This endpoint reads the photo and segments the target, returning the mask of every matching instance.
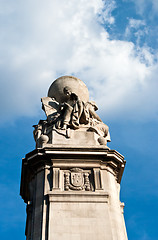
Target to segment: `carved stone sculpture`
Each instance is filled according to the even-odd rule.
[[[79,191],[83,190],[90,191],[91,188],[89,179],[90,171],[83,170],[79,168],[75,168],[65,171],[65,190],[75,190]]]
[[[34,138],[36,142],[36,148],[42,147],[46,144],[55,144],[59,143],[63,144],[72,144],[73,138],[77,138],[77,131],[80,131],[80,139],[83,135],[84,140],[88,141],[89,136],[90,132],[93,133],[93,137],[91,136],[96,144],[97,145],[106,145],[107,141],[110,141],[109,129],[107,125],[103,123],[99,116],[98,116],[96,112],[99,109],[94,101],[89,101],[89,95],[88,90],[86,86],[82,81],[77,78],[70,76],[65,76],[60,78],[53,82],[48,92],[48,97],[44,97],[41,99],[42,103],[42,108],[47,116],[47,120],[40,120],[38,124],[34,126]],[[82,144],[82,140],[76,144]],[[61,138],[62,135],[62,140],[57,138]],[[64,141],[63,136],[65,139]]]
[[[89,100],[89,94],[86,86],[80,79],[70,76],[64,76],[53,82],[48,91],[48,96],[41,99],[42,103],[42,108],[46,115],[46,119],[38,122],[34,127],[33,133],[36,144],[36,149],[28,153],[22,161],[22,168],[20,194],[27,205],[26,236],[26,240],[35,240],[39,239],[46,240],[75,240],[79,239],[86,240],[112,240],[110,239],[127,240],[127,236],[123,216],[123,205],[120,201],[119,195],[120,189],[120,183],[126,162],[121,154],[114,150],[110,150],[107,146],[107,141],[110,141],[109,128],[100,118],[96,112],[98,108],[95,102]]]

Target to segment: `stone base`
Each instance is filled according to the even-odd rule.
[[[64,130],[53,129],[49,135],[49,139],[50,139],[48,143],[51,144],[56,145],[60,145],[58,144],[65,143],[62,145],[69,145],[84,146],[86,145],[91,146],[100,145],[98,141],[99,136],[96,133],[92,132],[87,132],[84,128],[83,130],[79,129],[80,130],[74,130],[70,129]]]
[[[51,192],[49,195],[50,208],[49,213],[49,240],[75,240],[73,239],[81,240],[79,239],[86,240],[88,239],[93,240],[100,240],[107,239],[112,240],[112,231],[110,223],[110,216],[108,207],[109,199],[108,194],[102,193],[85,193],[87,194],[81,193],[60,193],[60,194]]]
[[[56,129],[56,128],[48,130],[45,134],[40,137],[37,142],[37,148],[49,147],[53,147],[57,145],[61,145],[61,143],[65,146],[78,146],[82,147],[86,146],[89,147],[89,146],[93,147],[103,145],[101,146],[106,146],[108,140],[109,141],[110,141],[110,137],[109,135],[106,137],[105,138],[100,136],[96,133],[92,131],[89,131],[89,126],[87,127],[81,127],[80,129],[76,130],[71,129],[69,128],[64,130],[60,129]]]
[[[126,232],[122,208],[119,197],[120,187],[120,183],[125,163],[123,156],[114,150],[111,150],[104,147],[98,147],[94,148],[86,147],[70,148],[66,147],[60,147],[37,149],[27,155],[23,161],[21,183],[21,195],[27,204],[27,219],[26,232],[27,240],[75,240],[123,240],[127,240]]]

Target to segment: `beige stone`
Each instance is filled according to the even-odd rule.
[[[36,148],[40,148],[46,146],[47,143],[52,145],[57,144],[71,145],[70,144],[77,145],[81,146],[86,144],[89,145],[106,145],[110,140],[109,127],[104,123],[102,121],[96,112],[99,109],[94,101],[89,101],[89,95],[88,90],[86,86],[80,79],[70,76],[63,76],[54,81],[50,87],[48,93],[49,97],[45,97],[41,98],[42,104],[42,108],[45,112],[47,119],[45,120],[40,120],[38,124],[32,126],[35,128],[33,132],[36,144]]]
[[[48,91],[48,97],[54,98],[60,103],[65,102],[67,99],[63,92],[64,88],[64,87],[68,86],[72,89],[75,94],[77,94],[82,101],[87,102],[89,101],[89,94],[88,90],[86,86],[80,79],[73,76],[62,76],[54,81],[51,85]]]
[[[124,204],[120,202],[120,184],[125,165],[124,157],[116,151],[111,149],[107,146],[107,142],[111,141],[109,132],[109,128],[100,118],[96,113],[97,107],[95,101],[89,101],[89,94],[86,85],[80,80],[71,76],[65,76],[56,80],[51,86],[48,92],[48,97],[41,98],[42,104],[42,108],[46,114],[46,120],[40,120],[38,124],[33,126],[34,130],[33,132],[36,145],[36,149],[26,155],[22,163],[21,187],[20,194],[27,205],[26,240],[112,240],[127,240],[127,237],[123,213]]]
[[[32,209],[28,215],[27,224],[27,240],[31,235],[33,240],[39,239],[42,235],[42,239],[53,240],[67,240],[76,238],[86,240],[86,239],[113,240],[127,240],[127,238],[122,209],[122,205],[119,198],[120,187],[120,183],[125,163],[123,156],[117,152],[104,147],[81,147],[75,148],[56,146],[56,147],[38,149],[26,155],[26,157],[23,161],[23,165],[21,187],[21,194],[26,203],[32,203]]]

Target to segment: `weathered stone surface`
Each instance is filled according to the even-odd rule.
[[[123,156],[117,152],[104,147],[84,147],[72,148],[64,146],[63,148],[59,147],[38,149],[26,155],[26,157],[23,161],[23,166],[21,188],[21,195],[27,203],[31,201],[33,207],[32,213],[28,215],[28,219],[27,238],[28,239],[28,233],[33,231],[33,239],[39,239],[36,235],[40,232],[42,239],[65,240],[73,239],[75,236],[79,239],[86,239],[90,238],[104,240],[117,239],[126,240],[127,238],[122,209],[122,205],[119,198],[120,183],[125,163]],[[34,188],[34,192],[29,190]],[[30,226],[30,224],[34,222],[34,225]]]
[[[67,97],[64,95],[63,91],[64,87],[69,86],[73,91],[82,101],[87,102],[89,101],[89,93],[87,88],[85,84],[79,79],[73,76],[62,76],[54,81],[50,87],[48,91],[48,97],[53,98],[55,98],[59,103],[63,103],[63,102],[67,101]]]
[[[104,202],[100,203],[101,202],[76,202],[72,203],[68,202],[56,203],[52,202],[50,197],[50,211],[49,234],[49,239],[52,240],[72,240],[76,239],[81,240],[79,239],[85,240],[89,239],[94,240],[102,240],[104,239],[113,240],[112,231],[110,223],[110,215],[108,209],[108,204]]]
[[[63,144],[68,145],[73,143],[73,145],[82,145],[86,144],[91,145],[106,145],[110,140],[109,127],[104,123],[102,121],[96,112],[98,108],[94,101],[89,101],[89,95],[88,90],[85,84],[80,80],[74,77],[69,76],[65,76],[60,78],[53,82],[48,92],[49,97],[45,97],[41,98],[42,104],[42,109],[45,111],[47,118],[46,120],[40,120],[38,124],[33,126],[34,128],[34,138],[36,142],[36,148],[41,148],[49,144]]]
[[[74,77],[65,76],[56,80],[51,86],[48,93],[48,97],[41,98],[42,107],[46,114],[47,120],[40,120],[38,124],[34,126],[34,137],[36,144],[36,149],[26,155],[22,163],[21,188],[20,193],[27,206],[26,236],[27,240],[97,240],[127,240],[127,236],[126,231],[123,214],[124,203],[120,203],[120,184],[125,165],[124,157],[115,150],[110,150],[106,144],[110,139],[109,128],[100,118],[96,113],[97,107],[96,103],[89,100],[89,96],[88,89],[82,81]]]

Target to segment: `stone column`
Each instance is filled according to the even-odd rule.
[[[22,164],[21,189],[21,195],[27,205],[26,239],[35,240],[85,240],[89,239],[94,240],[127,240],[127,236],[126,231],[123,214],[123,205],[120,201],[119,195],[120,191],[120,183],[125,164],[124,157],[116,151],[108,149],[106,146],[86,147],[79,147],[58,146],[54,147],[37,149],[27,154]]]

